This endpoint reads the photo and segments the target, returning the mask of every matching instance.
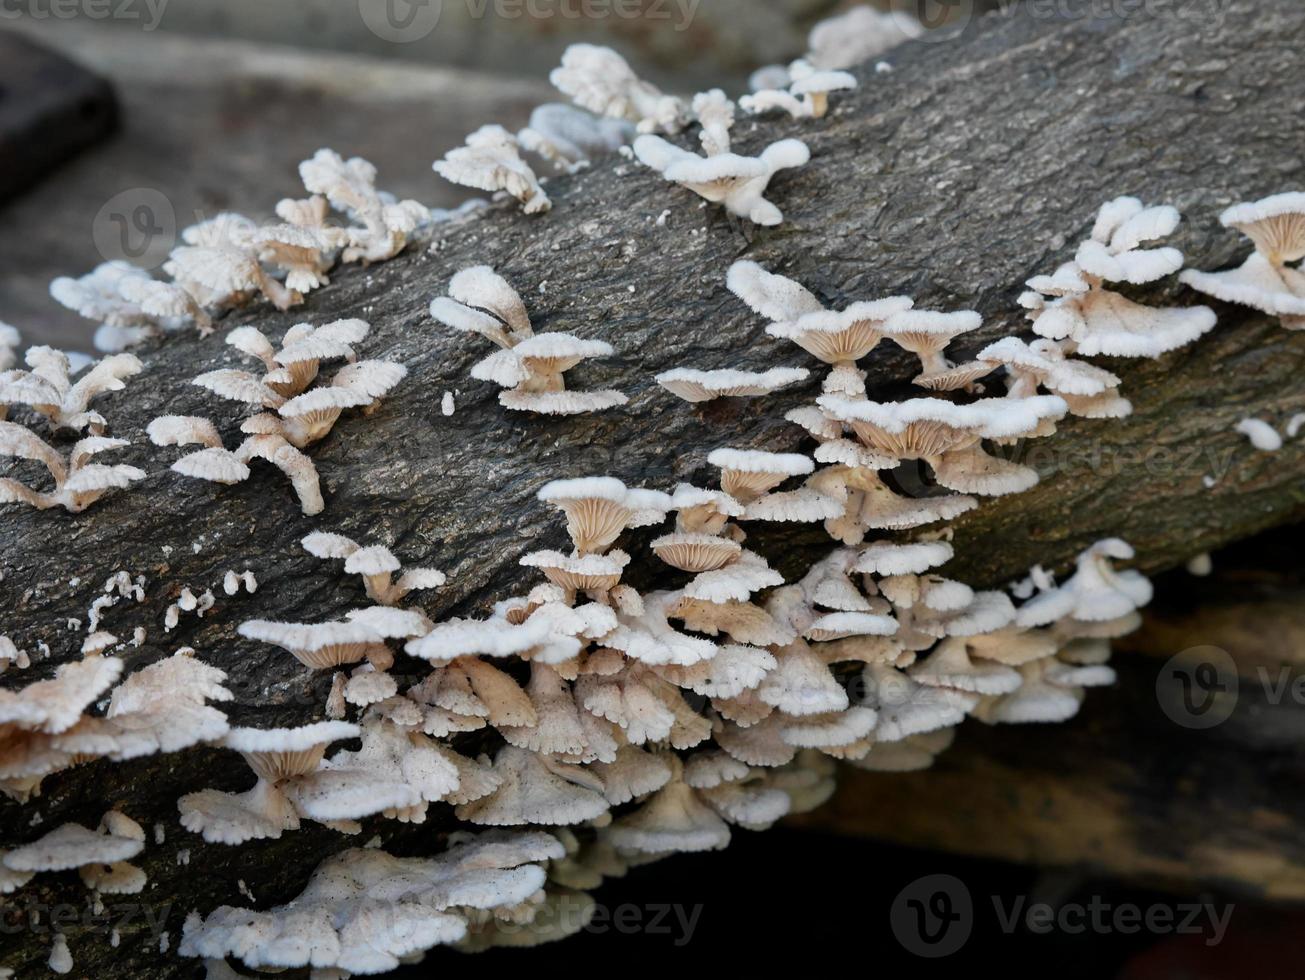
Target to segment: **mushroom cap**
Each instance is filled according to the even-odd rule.
[[[672,567],[695,574],[720,568],[737,558],[742,552],[742,546],[730,539],[713,535],[692,533],[674,533],[653,540],[650,546],[660,559]]]
[[[1010,438],[1034,430],[1044,419],[1060,419],[1068,410],[1063,398],[1047,395],[1021,399],[986,398],[967,405],[958,405],[938,398],[922,398],[890,403],[851,400],[837,396],[823,395],[817,400],[820,407],[836,418],[853,423],[866,422],[888,433],[903,435],[915,423],[936,422],[954,429],[969,431],[985,438]]]
[[[263,729],[240,727],[230,729],[222,742],[226,747],[244,753],[293,753],[302,752],[340,740],[355,738],[361,734],[361,728],[357,725],[341,721],[324,721],[293,728]]]
[[[887,576],[919,574],[950,561],[954,553],[952,546],[943,540],[934,542],[900,543],[881,542],[870,545],[861,552],[852,568],[854,572]]]
[[[619,550],[602,555],[592,554],[568,556],[556,551],[540,551],[523,556],[520,560],[521,566],[539,568],[550,581],[568,590],[583,591],[611,589],[617,585],[630,558],[628,554]]]
[[[383,639],[371,627],[359,622],[330,622],[318,624],[292,624],[258,620],[243,622],[237,631],[243,637],[278,646],[288,651],[307,666],[322,669],[359,661],[366,655],[368,647]]]
[[[66,870],[92,864],[111,864],[132,859],[144,849],[143,843],[133,838],[93,831],[74,823],[66,823],[32,843],[14,848],[4,853],[3,862],[7,869],[21,873]]]
[[[804,368],[775,368],[762,372],[751,372],[729,369],[707,371],[685,368],[679,368],[656,375],[656,379],[659,385],[681,398],[692,403],[704,402],[723,397],[747,397],[765,395],[807,378],[810,373]]]
[[[605,410],[626,404],[629,398],[621,392],[608,390],[594,391],[571,391],[535,392],[512,390],[500,392],[499,403],[510,410],[532,412],[549,415],[574,415]]]
[[[732,265],[727,276],[727,287],[756,312],[775,322],[792,320],[807,314],[823,310],[823,305],[812,293],[796,281],[767,271],[755,262],[741,259]]]
[[[303,538],[301,544],[310,554],[322,559],[346,559],[361,547],[356,542],[346,536],[327,532],[312,532]]]
[[[368,576],[392,573],[400,570],[401,564],[389,549],[383,546],[376,545],[358,548],[346,557],[344,569],[346,573]]]
[[[809,457],[799,454],[767,452],[720,448],[709,454],[708,463],[721,469],[742,473],[780,476],[784,477],[810,474],[814,469],[814,463]]]
[[[825,614],[813,620],[803,633],[804,637],[813,641],[828,641],[854,636],[890,636],[897,633],[899,626],[896,620],[889,616],[859,611],[841,611]]]
[[[848,72],[832,70],[826,71],[813,71],[801,77],[797,77],[790,87],[790,91],[798,95],[817,93],[826,93],[834,91],[856,89],[858,84],[856,77]]]

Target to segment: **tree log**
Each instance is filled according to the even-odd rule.
[[[704,456],[719,445],[784,450],[810,448],[783,412],[814,397],[819,383],[766,399],[687,406],[658,389],[652,376],[673,366],[759,368],[807,362],[798,349],[774,340],[723,284],[729,263],[744,255],[803,282],[831,304],[905,292],[927,309],[979,309],[986,326],[957,345],[960,355],[1026,327],[1015,301],[1025,279],[1067,259],[1103,201],[1123,193],[1177,206],[1189,219],[1174,240],[1196,268],[1226,267],[1245,247],[1216,221],[1224,205],[1285,189],[1301,176],[1297,108],[1305,98],[1305,76],[1293,67],[1305,30],[1305,12],[1295,0],[1232,0],[1220,22],[1171,15],[1064,21],[1022,9],[981,18],[954,37],[899,48],[889,74],[862,69],[862,86],[819,123],[761,122],[742,141],[747,152],[788,135],[808,141],[814,159],[771,185],[787,220],[775,230],[745,230],[633,163],[616,159],[550,185],[554,211],[532,219],[502,205],[383,266],[343,270],[289,315],[257,307],[227,318],[277,335],[295,321],[363,317],[374,325],[362,354],[404,361],[411,375],[375,415],[344,419],[313,453],[328,500],[320,518],[304,519],[280,474],[266,471],[231,489],[185,480],[168,471],[173,454],[147,446],[145,424],[163,413],[215,416],[232,446],[239,420],[187,379],[238,360],[220,338],[175,337],[142,353],[148,370],[102,406],[117,434],[136,442],[120,459],[151,471],[149,479],[80,515],[0,509],[2,630],[26,650],[48,644],[50,657],[2,679],[6,687],[29,682],[79,655],[78,621],[114,570],[146,575],[147,603],[111,609],[102,626],[124,637],[143,624],[148,642],[126,655],[130,671],[188,644],[230,675],[232,723],[271,726],[321,717],[325,683],[279,651],[239,639],[234,630],[246,618],[323,621],[359,604],[360,591],[298,545],[308,530],[326,529],[389,545],[407,562],[441,566],[451,581],[427,607],[432,616],[476,612],[534,582],[516,563],[526,551],[563,545],[562,523],[533,497],[547,479],[604,473],[654,488],[714,480]],[[1105,535],[1129,538],[1149,572],[1305,514],[1305,441],[1260,454],[1231,429],[1248,414],[1277,419],[1305,409],[1304,338],[1261,316],[1219,304],[1220,326],[1199,343],[1155,362],[1113,364],[1137,410],[1127,421],[1067,420],[1058,435],[1026,449],[1043,482],[1025,495],[988,502],[956,523],[954,576],[978,585],[1002,585],[1036,562],[1062,569],[1082,547]],[[238,848],[207,847],[177,826],[176,797],[200,787],[245,788],[249,774],[235,753],[204,750],[116,765],[93,763],[46,779],[43,796],[26,807],[0,802],[0,837],[24,842],[69,819],[93,825],[108,806],[168,828],[167,841],[142,855],[152,883],[140,901],[175,939],[186,911],[240,903],[246,885],[260,904],[289,899],[324,855],[354,842],[318,827]],[[537,326],[611,341],[618,356],[574,374],[582,387],[617,387],[632,397],[627,409],[563,421],[509,413],[467,372],[485,345],[432,324],[425,307],[460,267],[491,263],[525,295]],[[137,914],[116,948],[67,928],[80,975],[192,976],[194,965],[158,955],[157,939]],[[183,588],[217,587],[226,571],[251,568],[263,585],[255,595],[230,598],[165,634],[163,612]],[[818,529],[751,527],[753,544],[791,578],[828,544]],[[908,395],[913,358],[885,346],[864,361],[873,398]],[[450,818],[439,806],[423,828],[367,823],[395,853],[429,852]],[[48,956],[48,932],[24,927],[5,941],[4,965],[30,975]],[[85,901],[76,876],[43,875],[5,906]],[[1138,294],[1154,303],[1202,301],[1170,282]],[[446,390],[458,393],[452,418],[438,407]],[[629,576],[638,587],[654,581],[643,568]],[[1028,739],[1027,733],[997,730],[989,738]],[[294,191],[294,174],[269,175]]]

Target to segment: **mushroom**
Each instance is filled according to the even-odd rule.
[[[568,392],[563,375],[585,359],[613,354],[613,347],[601,341],[589,341],[562,333],[534,334],[522,299],[506,280],[484,265],[461,270],[449,283],[449,296],[436,298],[429,309],[433,318],[456,330],[481,334],[502,349],[473,366],[472,376],[508,389],[500,394],[499,403],[512,410],[568,415],[602,410],[627,403],[626,396],[617,391]]]
[[[841,312],[826,310],[819,300],[796,281],[768,272],[752,261],[740,261],[731,266],[727,279],[727,286],[753,310],[772,321],[766,332],[772,336],[790,340],[818,359],[834,368],[825,382],[826,393],[838,390],[864,396],[864,380],[855,367],[856,362],[873,350],[882,338],[885,321],[891,316],[910,309],[914,301],[902,296],[853,303]]]
[[[552,204],[531,167],[522,159],[518,139],[500,125],[486,125],[467,136],[464,146],[452,150],[433,164],[434,171],[451,182],[490,192],[502,191],[518,201],[527,215],[548,212]]]
[[[0,478],[0,503],[19,503],[41,510],[60,507],[71,513],[80,513],[114,489],[123,489],[146,477],[145,472],[133,466],[100,464],[91,461],[99,454],[129,446],[128,441],[93,436],[82,439],[73,445],[66,461],[55,449],[28,430],[11,422],[0,421],[0,456],[35,461],[45,466],[54,485],[50,490],[38,491],[13,478]]]
[[[659,523],[672,506],[671,498],[665,494],[644,490],[631,490],[618,480],[608,477],[551,481],[537,492],[538,499],[559,508],[567,516],[567,530],[578,555],[606,552],[625,529]]]
[[[432,858],[397,858],[377,848],[350,849],[327,858],[314,872],[303,892],[290,903],[264,912],[221,906],[203,920],[196,913],[187,918],[178,952],[184,956],[219,960],[235,955],[251,968],[275,971],[312,966],[315,976],[388,973],[433,947],[458,942],[467,935],[468,918],[478,913],[507,915],[515,908],[532,903],[546,881],[544,862],[564,858],[566,849],[552,836],[536,832],[482,834],[453,843],[446,852]]]
[[[925,27],[917,18],[895,7],[887,12],[865,4],[858,4],[839,15],[822,20],[813,27],[808,38],[809,53],[806,60],[820,69],[843,69],[852,67],[889,50],[904,41],[915,38],[924,33]]]
[[[955,337],[980,328],[982,321],[980,315],[972,310],[946,313],[914,309],[908,309],[889,315],[878,331],[907,351],[919,356],[922,372],[914,382],[929,387],[937,385],[932,379],[951,374],[955,368],[942,353]],[[967,371],[966,383],[974,379],[972,371]],[[952,384],[944,383],[941,390],[947,390]],[[980,364],[984,374],[990,369]]]
[[[413,200],[396,201],[393,197],[379,192],[376,187],[377,170],[370,162],[356,156],[345,161],[336,151],[320,148],[311,159],[299,163],[299,174],[308,193],[325,197],[333,208],[345,214],[356,224],[347,229],[348,243],[340,258],[347,263],[360,262],[367,264],[389,260],[404,250],[413,233],[431,221],[431,213],[426,207]]]
[[[1037,395],[1039,387],[1065,400],[1070,414],[1088,418],[1122,418],[1132,414],[1132,404],[1119,393],[1120,380],[1116,375],[1088,363],[1068,357],[1058,342],[1042,338],[1028,344],[1016,337],[1007,337],[990,345],[979,352],[977,360],[993,366],[1004,365],[1009,373],[1006,397],[1021,398]]]
[[[662,175],[668,181],[679,184],[710,202],[723,204],[729,213],[763,226],[778,226],[783,220],[782,211],[763,196],[778,171],[804,166],[810,159],[810,151],[806,144],[796,139],[786,139],[771,144],[754,158],[727,152],[704,157],[678,147],[659,136],[643,135],[634,142],[634,151],[639,160]]]
[[[119,812],[106,812],[95,832],[75,823],[66,823],[35,841],[6,851],[0,859],[9,873],[29,876],[43,872],[54,872],[77,869],[87,887],[104,894],[136,894],[143,890],[147,880],[144,873],[127,862],[144,849],[145,834],[139,824]]]
[[[368,598],[383,606],[396,606],[412,592],[438,588],[446,583],[445,574],[433,568],[413,568],[404,570],[398,559],[384,546],[363,547],[351,539],[342,535],[324,532],[313,532],[303,538],[301,544],[311,555],[326,560],[344,560],[344,572],[362,577]],[[394,572],[402,572],[397,580],[393,579]]]
[[[1234,205],[1221,215],[1222,225],[1238,230],[1253,241],[1256,250],[1239,268],[1222,272],[1204,272],[1186,269],[1179,277],[1182,282],[1201,292],[1225,301],[1251,307],[1280,317],[1283,327],[1292,330],[1305,329],[1305,275],[1297,265],[1305,255],[1305,193],[1294,192],[1275,195],[1258,201]]]
[[[697,797],[697,792],[683,781],[683,767],[677,758],[671,762],[673,775],[670,781],[637,810],[616,820],[601,834],[616,850],[644,854],[688,853],[722,849],[728,845],[731,836],[727,824]]]
[[[1105,287],[1106,282],[1151,283],[1182,268],[1183,254],[1172,248],[1146,249],[1143,243],[1172,234],[1181,217],[1172,207],[1146,207],[1137,198],[1121,197],[1101,206],[1090,238],[1081,244],[1074,260],[1061,266],[1052,276],[1039,276],[1028,281],[1029,290],[1020,297],[1036,334],[1060,342],[1065,353],[1154,358],[1196,340],[1215,326],[1216,315],[1206,307],[1156,309],[1136,303]]]
[[[94,339],[96,349],[108,352],[118,352],[170,329],[176,329],[189,318],[194,318],[203,330],[210,320],[196,305],[187,304],[167,283],[156,283],[147,271],[123,261],[110,261],[102,264],[81,278],[59,277],[52,281],[49,288],[50,296],[65,307],[99,324]],[[128,293],[139,297],[139,301],[128,298]],[[185,313],[171,312],[180,309]]]
[[[1264,452],[1277,452],[1283,447],[1283,438],[1273,426],[1263,420],[1256,418],[1244,418],[1235,427],[1235,431],[1247,437],[1253,447]]]
[[[815,466],[810,458],[797,454],[784,454],[723,448],[714,450],[708,457],[708,463],[721,469],[722,490],[744,505],[754,502],[792,476],[810,474]]]
[[[825,394],[818,400],[822,409],[832,418],[850,425],[865,446],[877,453],[900,460],[917,459],[929,463],[939,484],[959,492],[988,496],[1022,492],[1036,483],[1039,475],[1031,468],[988,455],[980,446],[983,439],[1008,439],[1035,435],[1046,422],[1061,419],[1069,407],[1057,396],[1038,396],[1021,399],[984,399],[965,406],[937,399],[913,399],[896,403],[880,403]]]
[[[455,811],[459,819],[483,826],[570,825],[596,819],[608,812],[608,804],[602,794],[602,781],[582,767],[554,761],[548,757],[511,745],[500,748],[495,758],[493,772],[503,780],[497,790],[479,800],[458,806]]]
[[[858,85],[855,76],[845,71],[819,70],[803,59],[792,63],[784,74],[782,87],[758,89],[740,100],[740,106],[750,113],[761,113],[774,109],[784,110],[794,119],[823,118],[827,114],[830,92],[854,90]],[[777,75],[774,81],[782,81]]]
[[[537,107],[532,111],[528,126],[515,134],[520,147],[549,161],[558,171],[573,174],[587,167],[593,159],[610,155],[633,140],[636,130],[629,121],[600,117],[570,105],[559,103],[549,103]]]
[[[1117,620],[1148,604],[1153,596],[1153,587],[1144,575],[1136,571],[1116,571],[1111,564],[1112,560],[1131,560],[1136,556],[1133,548],[1120,538],[1110,538],[1098,542],[1079,555],[1075,574],[1058,587],[1042,592],[1021,606],[1015,622],[1022,627],[1042,626],[1065,618],[1096,623]]]
[[[144,366],[134,355],[123,353],[108,356],[95,363],[75,384],[71,380],[70,360],[65,353],[46,346],[28,348],[24,359],[31,371],[13,370],[0,373],[0,405],[25,404],[50,421],[53,428],[103,435],[108,424],[104,417],[90,408],[91,401],[102,394],[120,391],[126,387],[125,380],[140,373]]]
[[[665,389],[688,402],[697,403],[724,397],[750,397],[768,394],[808,378],[809,371],[799,368],[773,368],[763,372],[750,372],[727,369],[708,371],[680,368],[658,374],[655,381]]]
[[[292,654],[301,663],[314,670],[325,670],[367,659],[384,670],[392,662],[382,635],[371,625],[356,621],[309,624],[293,624],[251,619],[241,624],[237,631],[243,637],[281,647]]]
[[[300,815],[284,791],[287,782],[314,772],[322,762],[326,748],[333,741],[358,737],[362,732],[358,726],[338,721],[328,721],[290,729],[233,728],[224,736],[223,745],[240,753],[258,778],[253,788],[239,795],[208,789],[183,796],[177,801],[182,825],[211,843],[234,845],[255,839],[279,838],[284,831],[298,829]]]
[[[550,82],[581,107],[597,114],[635,123],[640,133],[665,132],[673,135],[682,129],[687,119],[686,107],[680,99],[665,95],[653,85],[638,78],[624,58],[610,48],[587,44],[572,44],[564,52],[561,65],[550,73]]]

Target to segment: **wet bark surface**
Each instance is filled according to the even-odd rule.
[[[905,292],[923,309],[979,309],[986,326],[953,346],[958,358],[1026,326],[1015,300],[1025,280],[1069,258],[1102,202],[1122,193],[1177,206],[1188,219],[1173,240],[1195,268],[1221,268],[1245,256],[1246,245],[1216,222],[1223,206],[1300,185],[1299,106],[1305,98],[1305,76],[1293,68],[1305,30],[1305,13],[1294,0],[1232,0],[1219,22],[1170,15],[1064,22],[1026,12],[988,15],[951,40],[915,43],[892,54],[893,71],[861,70],[863,85],[821,122],[743,121],[735,131],[747,151],[791,135],[811,144],[812,164],[780,175],[770,191],[787,218],[776,230],[744,229],[632,162],[617,158],[548,186],[555,210],[536,219],[501,205],[380,267],[343,270],[289,315],[258,306],[229,316],[214,337],[179,336],[142,353],[147,371],[98,406],[134,448],[109,459],[143,466],[150,478],[79,515],[0,508],[2,631],[29,652],[46,643],[51,655],[0,683],[24,684],[77,657],[89,606],[114,571],[146,576],[147,603],[120,602],[101,623],[123,639],[144,625],[146,644],[123,655],[131,671],[187,645],[230,675],[232,723],[269,727],[321,718],[329,676],[312,676],[286,653],[235,636],[246,618],[324,621],[364,602],[361,587],[298,546],[316,528],[389,545],[406,564],[439,566],[451,579],[425,606],[433,616],[479,612],[536,581],[516,563],[527,551],[564,545],[563,522],[533,498],[548,479],[603,474],[666,490],[679,481],[711,484],[706,454],[721,445],[782,451],[812,448],[783,413],[818,393],[819,370],[807,385],[769,398],[689,406],[656,387],[654,374],[672,368],[815,366],[797,347],[775,340],[724,284],[729,263],[744,256],[801,281],[832,305]],[[1080,549],[1102,536],[1124,536],[1138,548],[1140,565],[1151,572],[1305,514],[1305,440],[1266,455],[1231,430],[1249,414],[1279,423],[1305,408],[1305,338],[1246,310],[1216,304],[1220,325],[1199,343],[1154,362],[1112,362],[1137,410],[1124,421],[1067,420],[1057,436],[1020,449],[1044,479],[1025,495],[988,502],[956,523],[956,560],[944,571],[977,585],[1002,585],[1037,563],[1063,569]],[[237,848],[209,847],[177,825],[176,797],[204,786],[242,790],[253,778],[235,753],[202,750],[122,764],[93,763],[46,779],[42,796],[26,806],[0,802],[0,838],[25,842],[70,819],[92,826],[111,805],[168,833],[141,857],[152,883],[131,905],[138,911],[116,948],[81,919],[66,927],[79,975],[190,976],[196,965],[163,955],[138,910],[148,908],[176,944],[185,912],[223,904],[272,903],[292,897],[324,854],[359,842],[316,828]],[[411,375],[373,416],[346,418],[312,451],[328,502],[323,515],[305,519],[281,474],[266,468],[234,488],[183,479],[167,470],[178,451],[150,448],[143,430],[160,413],[210,415],[235,446],[240,417],[188,379],[240,361],[220,336],[229,325],[253,323],[274,337],[299,319],[316,323],[361,316],[374,326],[360,354],[403,361]],[[491,263],[521,290],[539,331],[563,330],[613,343],[617,356],[570,372],[573,388],[620,388],[631,404],[601,415],[553,419],[507,412],[468,369],[490,345],[435,325],[425,309],[457,269]],[[751,543],[791,577],[828,543],[818,529],[750,526]],[[872,398],[907,397],[915,360],[885,344],[864,361]],[[424,828],[367,823],[395,853],[431,852],[452,821],[448,807],[435,806]],[[26,977],[43,971],[49,931],[24,927],[6,937],[0,962]],[[86,902],[76,874],[41,876],[5,906]],[[184,587],[215,590],[216,606],[165,633],[164,612]],[[1155,304],[1203,302],[1171,280],[1136,295]],[[225,571],[256,572],[259,592],[228,598],[219,587]],[[639,586],[656,574],[646,562],[628,577]],[[441,415],[443,393],[455,393],[455,415]]]

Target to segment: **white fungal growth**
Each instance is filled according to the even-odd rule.
[[[533,170],[520,156],[520,145],[516,137],[499,125],[486,125],[468,136],[464,146],[449,151],[444,158],[432,164],[434,171],[451,182],[490,192],[502,191],[518,201],[526,214],[538,214],[550,210],[552,205]]]
[[[211,319],[191,293],[180,283],[175,285],[153,280],[148,272],[123,261],[105,262],[81,278],[59,277],[50,284],[50,294],[57,302],[81,316],[99,324],[94,340],[97,350],[117,352],[165,332],[178,329],[190,322],[195,322],[203,333],[211,330]]]
[[[17,355],[17,350],[21,344],[21,335],[15,327],[0,321],[0,371],[6,371],[16,363]]]
[[[1189,574],[1198,577],[1207,577],[1212,574],[1214,566],[1212,558],[1209,553],[1203,553],[1190,559],[1185,566]]]
[[[776,109],[787,112],[793,119],[822,118],[828,113],[830,93],[855,89],[858,83],[854,75],[844,71],[819,70],[803,59],[789,66],[783,77],[774,79],[782,83],[778,87],[758,89],[740,99],[740,107],[751,113],[761,113]]]
[[[471,376],[507,388],[499,397],[500,404],[512,410],[564,415],[602,410],[625,404],[628,399],[617,391],[568,391],[563,374],[589,358],[610,356],[615,350],[606,342],[587,340],[563,333],[534,334],[523,299],[507,281],[486,266],[463,269],[449,283],[449,296],[436,298],[429,309],[433,318],[457,331],[480,334],[502,349],[474,365]]]
[[[1235,431],[1247,437],[1253,447],[1264,452],[1278,452],[1283,446],[1283,438],[1272,425],[1258,418],[1247,418],[1240,421],[1236,426]]]
[[[770,144],[758,157],[746,157],[729,152],[703,157],[683,149],[658,136],[644,135],[635,141],[634,151],[639,160],[673,183],[677,183],[711,203],[723,204],[729,213],[764,226],[779,225],[783,220],[782,211],[764,197],[770,182],[778,171],[804,166],[810,159],[810,151],[806,144],[792,138]]]
[[[432,214],[424,205],[412,200],[396,201],[392,196],[379,191],[376,186],[377,170],[370,162],[356,156],[346,161],[333,150],[319,149],[313,157],[299,164],[299,172],[308,193],[325,197],[333,208],[347,216],[353,224],[346,229],[347,243],[340,258],[347,263],[360,262],[366,264],[388,260],[403,251],[415,233],[431,222]],[[295,224],[303,223],[302,211],[298,209],[288,220]]]
[[[1173,233],[1181,219],[1173,207],[1147,207],[1137,198],[1121,197],[1101,206],[1090,237],[1080,245],[1074,260],[1059,267],[1053,275],[1036,277],[1028,281],[1029,290],[1019,298],[1038,335],[1059,342],[1064,353],[1154,358],[1192,342],[1214,327],[1216,316],[1208,307],[1156,308],[1141,305],[1104,286],[1108,282],[1152,283],[1183,268],[1183,254],[1174,248],[1146,248],[1142,245]]]
[[[1305,274],[1299,268],[1300,259],[1305,258],[1305,193],[1294,192],[1275,195],[1255,202],[1235,205],[1224,212],[1220,219],[1225,226],[1236,229],[1251,239],[1256,249],[1240,267],[1222,272],[1185,271],[1180,277],[1181,281],[1199,291],[1225,301],[1250,307],[1278,317],[1285,328],[1292,330],[1305,329]]]
[[[154,420],[147,429],[152,442],[159,446],[196,445],[204,447],[178,459],[171,468],[184,476],[232,485],[250,478],[250,462],[262,459],[275,465],[291,481],[305,514],[314,515],[324,509],[318,475],[311,458],[300,451],[327,436],[346,409],[372,410],[408,374],[404,365],[384,360],[357,360],[354,348],[371,331],[367,322],[348,318],[316,327],[304,322],[288,330],[278,349],[254,327],[241,327],[228,333],[227,344],[262,363],[263,374],[231,369],[212,370],[193,379],[193,383],[231,401],[266,410],[244,421],[240,429],[248,436],[234,452],[225,449],[215,426],[205,418],[164,416]],[[318,384],[322,362],[340,359],[349,361],[327,383]]]
[[[624,58],[610,48],[586,44],[573,44],[564,51],[561,65],[550,73],[551,83],[580,106],[594,113],[634,123],[640,133],[664,132],[670,134],[678,133],[687,122],[687,108],[680,99],[664,94],[652,84],[638,78]]]
[[[106,431],[108,424],[104,417],[90,408],[90,403],[100,395],[124,390],[126,380],[140,373],[144,366],[132,354],[115,354],[98,361],[75,383],[71,380],[71,368],[68,355],[49,347],[30,347],[24,358],[29,370],[12,370],[0,372],[0,406],[27,405],[48,420],[53,428],[100,435]]]
[[[444,417],[451,417],[455,412],[455,402],[453,393],[446,391],[443,395],[441,401],[441,412]]]
[[[127,440],[90,436],[75,443],[65,457],[30,431],[11,422],[0,421],[0,457],[29,460],[41,464],[47,471],[52,487],[48,489],[36,489],[14,478],[0,478],[0,504],[22,504],[42,510],[60,507],[72,513],[82,512],[111,491],[128,487],[147,476],[144,471],[129,465],[110,465],[93,462],[98,455],[128,446]]]
[[[635,127],[628,121],[597,116],[576,107],[559,103],[549,103],[538,107],[532,112],[528,126],[517,133],[517,142],[522,149],[536,154],[551,163],[556,170],[566,173],[576,173],[588,166],[591,161],[614,153],[631,142],[636,134]]]

